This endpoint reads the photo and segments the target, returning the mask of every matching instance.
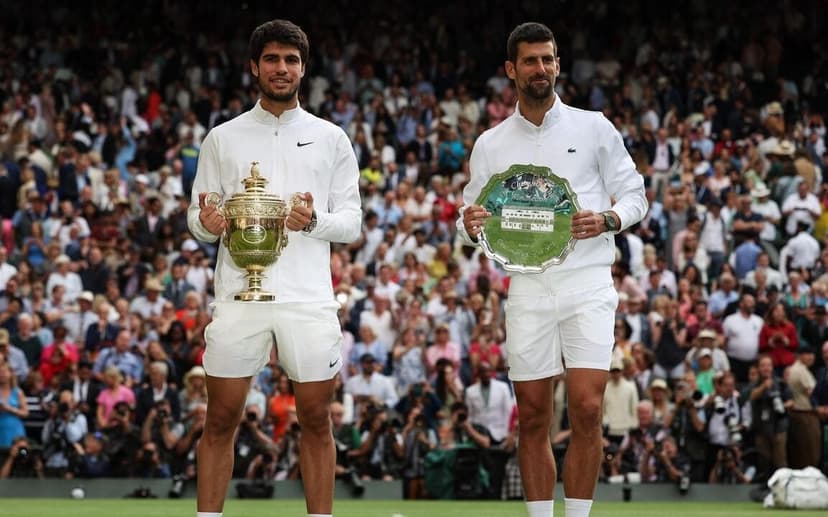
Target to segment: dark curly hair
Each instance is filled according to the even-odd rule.
[[[307,36],[301,28],[293,23],[286,20],[276,19],[262,24],[255,29],[251,35],[249,45],[250,57],[252,61],[258,63],[264,48],[268,43],[275,42],[296,47],[299,51],[302,63],[306,63],[309,57],[309,44]]]

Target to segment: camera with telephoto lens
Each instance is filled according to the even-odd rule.
[[[724,414],[727,409],[727,405],[723,397],[717,395],[714,399],[714,409],[715,413],[720,414]]]
[[[151,463],[153,460],[154,451],[146,449],[145,448],[142,452],[141,460],[147,463]]]
[[[158,418],[162,420],[166,420],[169,416],[168,410],[164,409],[159,409],[157,413]]]
[[[690,476],[685,472],[680,478],[678,482],[678,486],[679,492],[683,495],[687,493],[690,489],[691,481]]]
[[[460,424],[464,423],[467,419],[469,415],[464,411],[462,411],[457,413],[457,422]]]
[[[181,497],[183,492],[184,484],[186,480],[185,476],[182,474],[176,474],[172,479],[172,484],[170,489],[168,493],[168,497],[171,498],[176,499]]]
[[[365,491],[365,487],[363,482],[354,468],[349,468],[346,472],[343,477],[343,479],[351,488],[352,495],[355,497],[361,497]]]
[[[125,402],[121,401],[123,402],[118,402],[114,407],[114,411],[118,416],[123,417],[127,416],[129,409],[129,405]]]
[[[741,429],[739,419],[736,415],[731,415],[727,416],[725,421],[729,434],[731,444],[735,445],[740,444],[743,438],[741,433]]]
[[[364,484],[355,468],[351,465],[350,460],[347,454],[349,447],[344,443],[337,439],[335,439],[336,450],[337,454],[337,463],[346,469],[344,473],[340,477],[351,489],[353,497],[359,497],[364,494],[365,488]]]
[[[775,388],[768,393],[768,397],[772,400],[773,409],[777,414],[782,415],[786,413],[784,405],[779,389]]]
[[[252,423],[257,421],[258,417],[255,411],[249,411],[246,413],[246,417],[247,421]]]
[[[604,453],[606,461],[612,462],[615,457],[618,453],[620,449],[618,443],[610,442],[604,449]]]

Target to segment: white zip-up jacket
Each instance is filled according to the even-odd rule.
[[[275,294],[277,303],[330,301],[334,299],[330,266],[330,242],[351,243],[360,236],[362,215],[358,184],[359,170],[350,141],[341,128],[308,113],[300,107],[285,111],[279,118],[264,110],[258,101],[251,110],[211,130],[202,144],[188,214],[189,229],[198,240],[214,243],[218,238],[205,229],[199,219],[200,211],[198,197],[200,192],[218,192],[226,202],[233,194],[244,191],[242,180],[250,174],[251,162],[258,161],[261,175],[268,180],[266,190],[288,202],[292,193],[312,192],[318,223],[311,232],[288,232],[288,245],[275,264],[266,269],[262,289]],[[246,272],[235,265],[224,244],[219,246],[214,282],[216,300],[232,300],[236,293],[247,289]]]
[[[512,115],[495,127],[484,132],[475,142],[470,159],[471,179],[463,191],[464,205],[475,205],[480,192],[492,176],[505,171],[515,164],[528,164],[547,167],[557,176],[567,179],[576,195],[581,209],[599,212],[611,209],[619,215],[622,230],[641,220],[648,210],[642,176],[638,172],[617,131],[602,113],[582,110],[565,105],[558,96],[539,127],[522,117],[519,108]],[[594,238],[576,241],[573,251],[567,256],[562,264],[552,266],[539,275],[557,275],[596,266],[609,266],[616,260],[613,234],[607,232]],[[468,242],[472,243],[463,226],[462,213],[457,222],[458,233]],[[521,273],[511,273],[513,279],[528,275]]]

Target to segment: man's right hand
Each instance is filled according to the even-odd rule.
[[[468,205],[463,212],[463,222],[465,230],[469,236],[471,238],[475,241],[477,240],[486,218],[488,218],[492,214],[484,208],[478,205]]]
[[[208,205],[204,202],[207,195],[206,191],[199,193],[199,205],[200,211],[199,216],[199,220],[206,230],[216,236],[221,236],[226,226],[226,220],[217,208],[216,206]]]

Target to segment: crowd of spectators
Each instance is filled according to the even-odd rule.
[[[291,8],[277,13],[257,2],[215,8],[193,2],[149,2],[123,13],[111,6],[92,16],[31,1],[27,13],[0,26],[0,449],[0,476],[195,478],[195,450],[206,415],[203,330],[210,320],[213,245],[198,242],[188,233],[186,218],[201,140],[210,129],[250,108],[258,96],[248,70],[245,36],[257,24],[276,15],[298,21],[310,35],[312,55],[301,91],[302,107],[337,124],[350,136],[359,162],[365,226],[359,242],[332,247],[333,280],[344,335],[343,366],[332,411],[339,475],[357,488],[363,479],[402,479],[409,498],[440,495],[455,464],[449,496],[522,497],[516,460],[517,418],[502,347],[508,276],[480,252],[455,240],[455,224],[474,138],[513,113],[515,94],[503,68],[505,36],[516,22],[537,18],[556,30],[563,69],[555,90],[569,105],[602,111],[616,125],[646,181],[651,208],[644,222],[616,235],[617,261],[612,270],[619,293],[615,350],[605,402],[605,481],[747,483],[763,479],[776,467],[824,466],[823,427],[828,421],[828,199],[826,129],[828,75],[816,1],[784,3],[772,14],[753,2],[668,4],[641,0],[616,5],[611,2],[440,3],[325,2],[324,16]],[[254,380],[237,438],[235,478],[298,479],[298,426],[290,382],[275,357]],[[553,448],[563,462],[568,438],[564,382],[557,382]]]

